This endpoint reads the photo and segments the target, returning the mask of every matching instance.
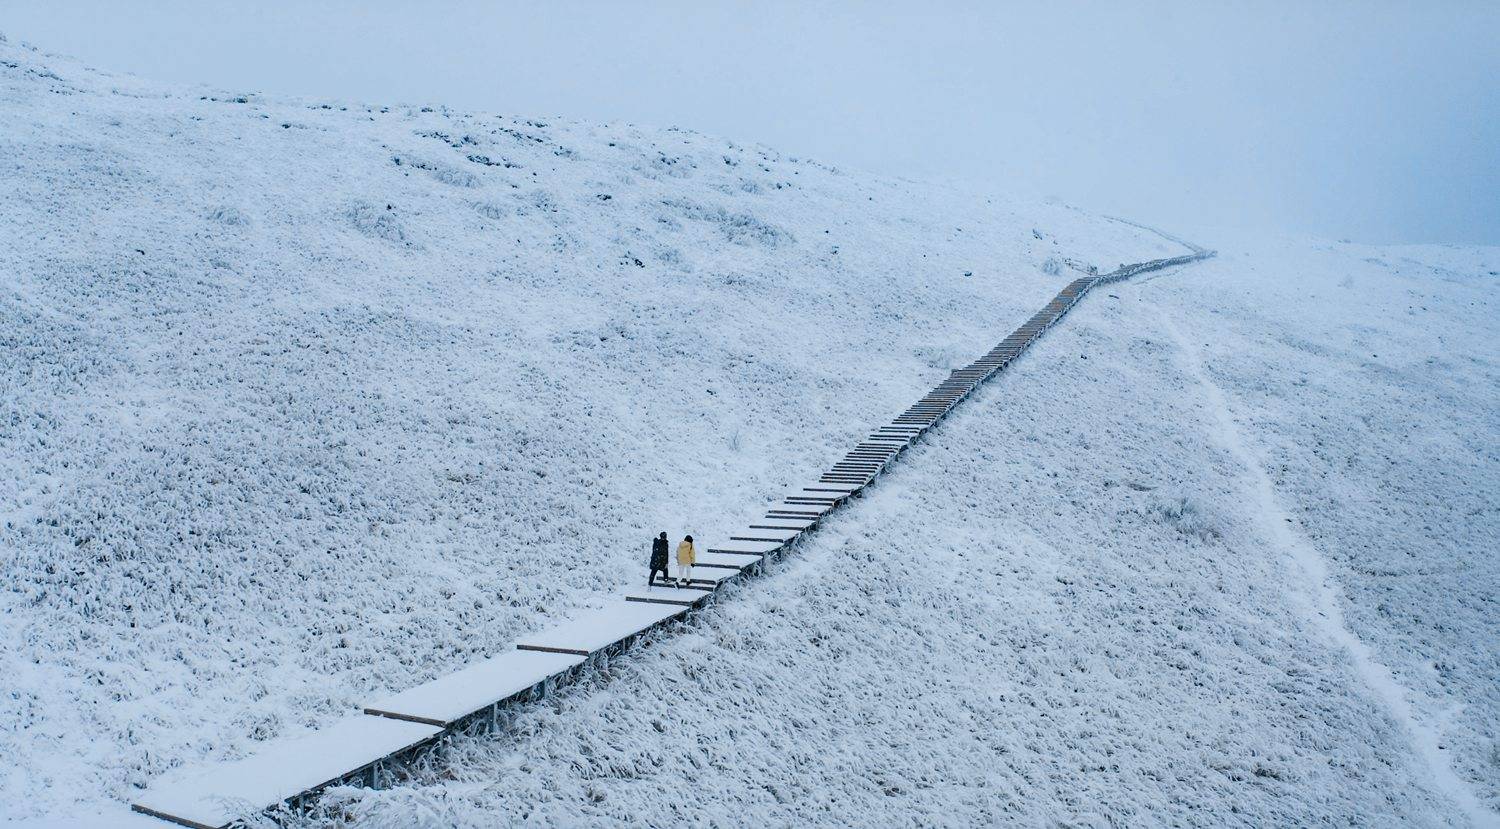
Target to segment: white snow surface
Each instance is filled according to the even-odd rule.
[[[600,676],[520,712],[504,733],[459,740],[405,786],[381,791],[339,790],[324,805],[369,826],[484,826],[498,815],[524,825],[1250,825],[1496,826],[1497,765],[1497,445],[1496,250],[1366,247],[1279,240],[1229,240],[1212,262],[1101,289],[912,452],[859,503],[837,515],[770,576],[747,584],[679,635],[660,638]]]
[[[156,88],[0,41],[0,591],[0,817],[47,821],[110,815],[151,780],[183,764],[232,758],[343,718],[358,705],[459,669],[578,613],[623,581],[644,578],[647,541],[657,530],[723,538],[1014,328],[1069,279],[1068,261],[1101,267],[1180,253],[1181,247],[1134,226],[1070,209],[851,173],[686,131]],[[711,611],[513,718],[502,734],[460,738],[396,789],[336,791],[328,821],[378,826],[821,824],[1485,824],[1500,803],[1496,542],[1500,535],[1496,250],[1201,239],[1223,253],[1208,264],[1101,289],[770,576],[736,588]]]
[[[232,762],[185,767],[168,773],[136,802],[152,812],[203,826],[228,826],[244,814],[257,815],[269,805],[280,803],[371,763],[372,759],[399,753],[434,738],[442,729],[434,726],[385,717],[353,714],[325,727],[275,747]]]

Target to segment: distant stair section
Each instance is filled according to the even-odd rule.
[[[640,587],[603,601],[569,621],[524,637],[513,650],[472,664],[459,671],[366,705],[361,712],[305,737],[268,743],[250,758],[193,769],[178,769],[160,778],[132,805],[133,810],[197,829],[221,829],[244,817],[290,805],[296,807],[329,786],[340,784],[382,785],[386,770],[456,730],[486,723],[494,728],[504,708],[541,697],[598,661],[621,651],[640,635],[672,623],[712,599],[719,587],[757,571],[765,560],[781,556],[823,519],[870,485],[902,452],[994,374],[1002,370],[1097,285],[1208,258],[1213,252],[1194,247],[1191,255],[1127,265],[1109,274],[1083,276],[1064,287],[1052,301],[984,356],[959,369],[887,425],[879,427],[813,482],[794,489],[767,510],[764,517],[701,553],[690,585]]]

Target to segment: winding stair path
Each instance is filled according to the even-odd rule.
[[[247,759],[173,771],[159,779],[131,805],[135,811],[199,829],[221,829],[246,816],[285,807],[297,808],[329,786],[348,783],[379,786],[392,769],[456,730],[497,725],[503,709],[542,697],[600,660],[626,649],[640,634],[672,623],[710,602],[720,585],[756,574],[765,563],[786,554],[800,538],[872,483],[903,452],[988,379],[1006,367],[1095,286],[1212,257],[1213,252],[1182,242],[1192,254],[1127,265],[1107,274],[1084,276],[1069,283],[1043,308],[989,352],[951,375],[887,425],[880,426],[813,482],[791,492],[768,509],[764,518],[699,555],[691,586],[680,588],[661,586],[632,589],[564,623],[520,639],[515,649],[365,706],[362,711],[305,737],[272,742]]]

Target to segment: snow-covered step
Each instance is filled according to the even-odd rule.
[[[840,463],[830,467],[829,474],[848,474],[858,476],[875,472],[882,468],[884,464],[874,463]]]
[[[818,519],[837,507],[837,502],[825,501],[812,502],[790,498],[786,498],[774,505],[775,510],[787,512],[796,512],[801,511],[814,513]]]
[[[773,526],[778,529],[806,529],[817,523],[817,516],[796,516],[778,511],[772,511],[752,525],[750,525],[750,529],[759,529],[765,526]]]
[[[517,649],[560,653],[568,653],[587,656],[631,637],[651,627],[686,612],[686,607],[678,605],[617,600],[608,602],[601,607],[581,612],[578,616],[561,624],[524,637],[517,644]]]
[[[777,550],[784,546],[784,542],[750,542],[733,541],[729,542],[723,542],[706,548],[708,552],[715,553],[764,556]]]
[[[783,500],[789,502],[821,501],[827,503],[831,506],[843,501],[862,488],[859,484],[848,484],[841,482],[819,482],[799,492],[793,492],[786,495]]]
[[[820,517],[835,508],[835,504],[827,503],[803,503],[791,502],[784,499],[771,507],[775,511],[810,517]]]
[[[752,540],[764,543],[786,544],[811,528],[811,524],[797,526],[785,525],[773,525],[768,522],[760,522],[751,526],[739,534],[730,537],[732,541],[741,541]]]
[[[827,507],[834,508],[843,500],[836,498],[800,498],[793,496],[788,496],[783,502],[789,506]]]
[[[699,561],[695,561],[694,568],[692,572],[691,584],[698,590],[708,590],[715,589],[720,583],[736,576],[738,571],[723,568],[713,567],[704,568]],[[708,553],[699,553],[699,559]],[[657,585],[663,584],[658,580]]]
[[[806,492],[790,494],[784,497],[783,502],[790,505],[825,506],[832,508],[847,498],[851,494],[847,492],[819,491],[811,490]]]
[[[434,738],[442,729],[432,725],[361,714],[347,718],[311,734],[268,743],[247,758],[167,773],[131,804],[134,810],[188,826],[220,829],[246,816],[253,817],[288,800],[338,782],[362,776],[383,761]]]
[[[797,537],[803,531],[799,529],[752,529],[748,528],[730,536],[731,541],[771,542],[781,545]]]
[[[527,694],[548,681],[565,674],[585,661],[582,655],[533,651],[513,650],[473,663],[458,671],[373,702],[363,707],[364,713],[445,727],[516,697]]]
[[[796,497],[845,497],[857,491],[862,487],[856,485],[849,485],[825,482],[814,482],[793,491]]]
[[[803,516],[775,516],[769,515],[764,517],[756,519],[749,525],[749,529],[756,530],[768,529],[781,531],[800,532],[816,522],[816,516],[811,517]]]
[[[713,584],[703,584],[697,577],[701,574],[696,573],[692,584],[681,588],[658,583],[648,586],[644,585],[627,588],[620,594],[626,602],[662,604],[685,608],[696,605],[706,600],[712,592]],[[724,573],[726,578],[735,574],[728,571],[708,569],[710,573]]]
[[[758,554],[734,553],[726,553],[706,551],[698,553],[694,571],[697,575],[697,568],[724,569],[739,571],[758,562],[764,557]]]
[[[795,507],[786,508],[779,505],[772,505],[765,515],[754,521],[754,526],[766,525],[777,526],[785,526],[790,529],[807,529],[807,526],[817,522],[822,513],[812,514],[808,517],[803,514],[789,514]]]
[[[782,522],[786,526],[792,526],[805,531],[816,525],[822,518],[818,515],[799,515],[777,510],[773,510],[767,514],[766,521]]]
[[[794,504],[789,504],[782,502],[778,502],[768,507],[763,520],[774,522],[797,523],[809,524],[816,522],[830,510],[821,506]]]

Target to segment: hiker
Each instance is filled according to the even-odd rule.
[[[670,584],[671,580],[668,573],[668,551],[669,543],[666,531],[660,533],[652,542],[652,547],[649,561],[650,573],[648,577],[648,587],[653,586],[657,572],[659,571],[664,584]]]
[[[676,553],[678,578],[677,585],[680,589],[687,587],[691,581],[692,568],[696,560],[696,553],[691,535],[686,535],[683,541],[678,544]]]

